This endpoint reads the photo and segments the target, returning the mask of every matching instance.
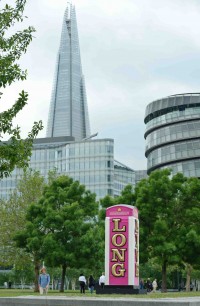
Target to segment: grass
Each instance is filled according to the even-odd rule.
[[[100,297],[124,298],[122,297],[131,298],[150,298],[148,299],[157,298],[169,298],[190,297],[194,297],[199,296],[200,298],[200,291],[192,292],[177,292],[159,293],[161,292],[156,293],[152,293],[145,295],[118,295],[114,294],[110,295],[97,295],[94,293],[91,295],[89,291],[86,291],[86,294],[83,296],[90,297],[95,297],[102,298]],[[0,297],[13,297],[30,295],[37,296],[40,294],[38,293],[33,292],[33,290],[27,289],[23,290],[19,289],[0,289]],[[50,290],[49,289],[48,296],[58,296],[77,297],[82,296],[78,290],[74,291],[70,290],[63,292],[65,293],[60,293],[59,291],[53,290],[54,291]]]

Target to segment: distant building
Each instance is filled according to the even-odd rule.
[[[145,170],[135,170],[135,184],[136,184],[140,181],[145,178],[148,178],[147,171]]]
[[[154,101],[146,107],[145,119],[146,129],[145,135],[146,143],[145,154],[147,158],[147,170],[148,174],[155,169],[172,168],[173,174],[180,172],[189,177],[200,177],[200,93],[187,93],[181,94],[174,95]]]
[[[93,139],[97,134],[91,135],[84,78],[82,72],[78,35],[75,8],[73,5],[69,4],[65,12],[63,22],[60,46],[58,54],[52,94],[48,121],[47,134],[47,138],[35,139],[30,162],[30,169],[39,170],[43,176],[47,177],[48,171],[56,168],[59,174],[64,174],[68,175],[86,186],[86,188],[96,193],[98,199],[107,195],[116,196],[120,194],[124,187],[128,184],[135,185],[135,171],[127,166],[120,163],[114,159],[114,139]],[[1,197],[8,198],[11,190],[15,187],[22,174],[21,169],[15,169],[11,176],[0,181],[0,189]]]

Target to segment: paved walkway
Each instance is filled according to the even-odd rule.
[[[0,298],[0,306],[60,306],[118,306],[176,306],[200,306],[200,297],[178,298],[161,298],[157,299],[137,298],[132,297],[128,298],[117,297],[115,298],[110,297],[104,298],[100,298],[95,296],[91,297],[78,297],[56,296],[40,296],[20,296],[22,297],[8,298]]]

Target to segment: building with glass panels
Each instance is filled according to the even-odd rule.
[[[187,93],[185,94],[180,94],[174,95],[154,101],[146,107],[145,120],[146,127],[145,136],[146,143],[145,154],[147,158],[147,170],[148,174],[153,170],[167,167],[172,169],[173,174],[180,172],[189,177],[200,177],[200,93]]]
[[[49,170],[56,169],[59,175],[65,174],[85,185],[91,192],[95,192],[98,199],[107,195],[116,196],[120,194],[124,187],[128,184],[135,185],[135,171],[128,167],[114,160],[114,139],[105,139],[89,140],[77,142],[76,143],[72,137],[61,137],[37,139],[34,141],[34,145],[30,162],[30,168],[34,170],[39,170],[42,175],[47,178]],[[15,188],[18,180],[22,177],[22,170],[17,168],[13,171],[12,176],[4,179],[0,181],[0,187],[1,197],[8,198],[11,190]]]
[[[57,169],[58,174],[63,174],[68,175],[86,186],[91,192],[95,192],[98,200],[107,195],[116,196],[120,194],[124,187],[128,184],[135,185],[135,171],[132,169],[114,160],[114,139],[97,139],[91,138],[95,135],[90,135],[89,117],[88,112],[85,86],[82,72],[78,36],[75,7],[69,4],[65,12],[63,22],[60,46],[56,65],[56,69],[51,100],[49,114],[47,132],[47,138],[35,139],[30,160],[30,168],[39,171],[43,176],[47,178],[49,170]],[[0,181],[0,196],[4,198],[8,198],[12,189],[16,187],[18,181],[22,175],[22,169],[15,169],[11,176]]]
[[[47,137],[52,137],[69,136],[74,137],[76,141],[78,141],[90,136],[90,128],[86,93],[84,77],[82,73],[79,42],[77,25],[75,7],[69,3],[64,14],[61,36],[60,45],[57,57],[53,88],[51,98],[47,130]]]
[[[148,178],[147,171],[145,170],[135,170],[135,184],[136,184],[143,179]]]
[[[104,139],[75,142],[72,137],[61,137],[38,139],[35,140],[30,163],[30,168],[34,170],[39,170],[42,175],[46,177],[48,176],[48,170],[57,169],[58,174],[66,174],[70,176],[74,179],[87,186],[87,189],[89,189],[97,194],[98,198],[105,196],[107,194],[113,195],[114,181],[114,143],[113,139]],[[19,169],[15,169],[11,177],[7,178],[0,182],[1,186],[1,193],[5,198],[10,189],[15,187],[17,181],[21,176],[23,172]]]

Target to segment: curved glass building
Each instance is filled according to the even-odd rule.
[[[152,102],[146,108],[145,117],[144,121],[146,125],[145,138],[146,142],[145,155],[147,158],[147,170],[148,174],[153,170],[166,167],[171,168],[174,174],[180,172],[189,177],[200,177],[200,93],[187,93],[183,94],[179,94],[166,97]]]

